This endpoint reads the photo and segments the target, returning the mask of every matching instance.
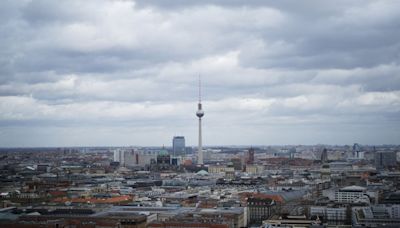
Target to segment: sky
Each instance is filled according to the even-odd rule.
[[[173,1],[155,0],[82,0],[78,1],[30,0],[1,0],[0,5],[0,147],[77,146],[171,146],[173,135],[185,135],[187,145],[196,145],[198,121],[195,115],[198,98],[198,75],[202,77],[203,129],[203,144],[211,145],[354,144],[399,144],[400,132],[400,1],[339,0],[331,1],[222,0],[218,1],[178,0]]]

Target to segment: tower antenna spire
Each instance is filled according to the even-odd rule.
[[[201,103],[201,76],[199,73],[198,77],[199,83],[199,103]]]

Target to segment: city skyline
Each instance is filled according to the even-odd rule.
[[[399,144],[400,132],[400,25],[400,1],[343,1],[335,2],[303,1],[294,3],[289,1],[252,1],[245,3],[238,1],[179,1],[167,4],[162,1],[78,1],[56,2],[55,1],[4,1],[0,2],[0,104],[0,147],[127,146],[155,146],[170,145],[173,135],[185,135],[186,145],[196,145],[198,138],[198,119],[195,115],[197,102],[197,76],[201,73],[203,94],[202,101],[207,110],[207,117],[203,121],[203,145],[304,145],[327,144],[352,145],[356,142],[362,144]]]

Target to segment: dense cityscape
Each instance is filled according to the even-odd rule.
[[[397,156],[400,147],[392,145],[376,146],[359,144],[340,146],[316,145],[312,146],[206,147],[203,152],[204,165],[197,165],[196,148],[185,146],[185,137],[175,135],[172,145],[165,147],[117,147],[1,149],[1,194],[0,227],[232,227],[380,227],[384,224],[390,227],[400,227],[400,172]]]

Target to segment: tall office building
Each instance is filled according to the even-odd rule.
[[[133,149],[117,149],[115,150],[114,151],[114,159],[112,159],[116,162],[119,162],[121,166],[126,166],[126,167],[138,165],[139,163],[139,153]]]
[[[125,151],[121,149],[118,149],[114,150],[114,160],[115,162],[119,162],[122,165],[124,165],[125,161],[125,155],[124,157],[125,152],[124,154]]]
[[[328,157],[327,150],[328,149],[324,148],[321,154],[321,163],[326,163],[328,161]]]
[[[197,109],[196,116],[197,116],[199,120],[199,124],[198,141],[198,151],[197,156],[198,156],[197,160],[197,164],[202,165],[204,164],[203,158],[202,143],[202,118],[204,115],[204,111],[202,110],[201,97],[201,84],[200,75],[199,78],[199,96],[198,111]]]
[[[250,148],[246,153],[246,164],[253,164],[254,162],[254,154],[255,150],[252,148]]]
[[[173,154],[174,156],[179,155],[185,155],[186,153],[185,140],[184,136],[175,136],[172,143],[173,145]]]
[[[396,152],[392,151],[378,151],[380,152],[375,152],[375,165],[377,169],[382,169],[386,168],[395,167],[397,163],[397,161]]]
[[[124,161],[122,165],[126,166],[127,167],[133,166],[137,164],[138,156],[138,154],[132,149],[125,149],[123,157],[124,157]]]

